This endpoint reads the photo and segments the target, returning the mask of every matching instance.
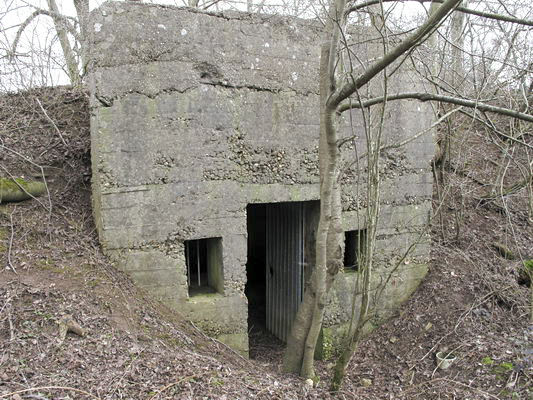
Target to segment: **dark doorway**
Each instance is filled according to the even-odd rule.
[[[245,291],[248,301],[248,327],[251,332],[260,331],[266,331],[266,210],[267,204],[255,204],[247,206],[247,229],[248,233],[247,246],[247,262],[246,266],[247,276],[247,281]]]
[[[309,269],[309,264],[314,262],[314,240],[319,204],[317,201],[297,202],[253,204],[247,206],[248,253],[246,294],[248,299],[249,320],[248,318],[250,346],[254,348],[254,334],[259,331],[263,335],[268,332],[283,342],[285,342],[303,295],[305,277]]]

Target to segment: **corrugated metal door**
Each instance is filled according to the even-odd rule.
[[[266,328],[285,343],[303,296],[304,234],[304,219],[303,204],[298,202],[292,203],[280,203],[266,205],[266,309]]]

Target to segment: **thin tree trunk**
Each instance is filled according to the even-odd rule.
[[[439,67],[438,57],[439,53],[438,35],[437,31],[428,37],[427,43],[428,51],[430,58],[430,63],[431,80],[435,82],[433,86],[433,93],[439,93],[439,88],[437,84],[439,72],[440,68]],[[431,2],[429,10],[429,16],[433,15],[437,10],[440,4],[436,2]]]
[[[465,14],[460,12],[454,11],[452,15],[451,24],[451,63],[445,67],[444,80],[445,78],[451,91],[457,93],[464,78],[464,72],[462,54],[462,50],[464,46],[464,41],[463,30],[465,18]],[[439,144],[441,152],[441,159],[439,176],[442,183],[445,176],[444,171],[449,163],[449,159],[451,155],[454,129],[454,119],[453,116],[446,119],[446,129],[440,139]],[[441,103],[440,107],[444,112],[448,111],[446,104]],[[443,199],[438,199],[442,202]],[[461,6],[463,2],[458,5]]]
[[[450,68],[450,83],[452,90],[457,91],[464,81],[464,63],[463,59],[464,37],[463,33],[466,14],[456,11],[452,14],[451,25],[451,56],[452,62]],[[467,7],[467,1],[465,0],[459,5],[462,6]]]
[[[52,13],[54,24],[65,59],[68,74],[73,86],[77,86],[81,85],[81,80],[78,68],[78,64],[71,45],[69,41],[66,28],[61,20],[57,15],[60,15],[56,0],[47,0],[49,9]]]
[[[357,325],[353,334],[349,333],[350,339],[337,360],[334,371],[334,376],[331,383],[330,390],[333,392],[338,392],[342,385],[343,379],[344,379],[347,367],[359,343],[364,325],[361,323]],[[367,300],[366,301],[368,305],[368,294],[365,295],[367,296],[363,295],[363,300]],[[362,302],[361,311],[364,306]],[[363,318],[360,318],[360,321],[363,321]],[[364,317],[361,314],[360,317]]]
[[[377,124],[370,124],[366,130],[367,152],[367,173],[366,198],[367,202],[366,215],[367,227],[366,225],[367,236],[364,244],[363,257],[359,257],[359,273],[356,286],[353,293],[352,304],[352,313],[342,352],[336,363],[330,389],[335,392],[339,390],[345,377],[346,369],[359,343],[366,323],[370,305],[370,290],[376,234],[379,213],[380,191],[379,187],[380,179],[379,168],[381,140],[384,124],[385,111],[388,92],[386,70],[383,70],[383,95],[384,101],[376,108]],[[382,38],[383,55],[388,53],[388,37],[382,4],[374,6],[372,24]],[[356,304],[358,292],[361,294],[361,304],[357,311]]]
[[[328,141],[324,149],[328,154],[324,157],[328,161],[323,191],[324,197],[321,196],[321,211],[323,226],[319,226],[317,240],[321,240],[324,244],[317,244],[317,260],[315,280],[315,302],[313,312],[313,316],[305,344],[301,370],[300,375],[307,378],[314,378],[314,371],[313,364],[316,345],[321,330],[328,293],[338,272],[342,266],[342,259],[344,242],[342,237],[341,214],[342,210],[340,193],[339,174],[340,151],[337,145],[337,131],[333,120],[334,112],[325,108],[324,127]],[[321,249],[320,262],[318,262],[318,245]]]
[[[322,324],[327,295],[342,264],[343,244],[340,220],[341,216],[340,187],[338,183],[340,154],[337,144],[337,136],[335,107],[327,107],[327,101],[331,93],[335,88],[335,62],[340,35],[339,27],[346,0],[335,0],[330,8],[325,30],[325,40],[321,48],[320,77],[320,132],[319,153],[321,182],[320,183],[320,215],[316,240],[316,262],[311,277],[309,286],[304,293],[304,297],[287,343],[287,347],[284,357],[283,369],[288,372],[294,372],[308,378],[314,378],[313,361],[317,342]]]
[[[320,146],[319,150],[320,170],[320,193],[321,205],[316,247],[316,265],[312,273],[309,286],[304,293],[304,298],[288,338],[287,347],[284,358],[283,369],[288,372],[300,373],[307,377],[314,377],[312,362],[322,322],[326,297],[336,276],[342,265],[343,248],[344,244],[340,220],[341,209],[340,205],[339,164],[340,153],[337,144],[337,135],[335,120],[339,105],[386,68],[398,58],[426,38],[461,0],[448,0],[419,28],[384,56],[371,63],[361,74],[345,82],[342,87],[337,88],[335,74],[337,62],[337,51],[344,22],[346,0],[331,0],[329,7],[325,30],[325,40],[321,48],[320,77]],[[310,323],[305,317],[311,318]]]
[[[313,307],[315,303],[315,293],[312,289],[312,282],[314,281],[313,270],[309,286],[305,290],[303,300],[298,310],[297,314],[293,323],[291,331],[287,339],[287,345],[283,359],[283,370],[286,372],[299,373],[301,369],[304,350],[305,340],[311,324],[312,318]]]
[[[380,191],[379,187],[380,181],[379,167],[381,140],[384,119],[385,103],[379,111],[380,118],[378,127],[373,129],[370,127],[367,139],[368,154],[367,159],[367,208],[366,212],[367,228],[367,236],[364,246],[364,254],[359,265],[359,275],[353,295],[352,313],[348,330],[346,334],[342,352],[337,361],[330,389],[335,392],[340,389],[350,360],[359,343],[367,320],[370,304],[370,286],[372,277],[374,252],[380,205]],[[357,298],[357,293],[361,293],[361,303],[358,311],[355,306]]]
[[[86,68],[87,64],[88,44],[88,30],[89,8],[89,0],[74,0],[74,5],[77,13],[80,26],[80,33],[79,37],[80,47],[80,55],[82,63],[82,76],[85,75]]]

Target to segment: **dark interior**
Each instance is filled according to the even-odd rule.
[[[345,272],[355,272],[359,270],[359,266],[364,249],[366,237],[366,230],[345,231],[345,241],[344,264],[344,268]]]
[[[247,206],[247,229],[248,233],[247,252],[247,262],[246,266],[247,276],[247,281],[245,289],[245,293],[248,299],[248,325],[250,331],[257,330],[265,331],[266,311],[266,267],[265,263],[266,257],[266,210],[267,204],[253,204]]]
[[[201,239],[197,240],[193,240],[185,241],[185,253],[187,268],[189,291],[189,296],[192,296],[200,294],[214,292],[215,290],[209,286],[208,279],[207,254],[207,244],[205,239]]]

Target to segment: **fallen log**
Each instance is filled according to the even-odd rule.
[[[21,201],[40,196],[45,192],[46,188],[45,184],[41,182],[31,181],[27,181],[21,178],[0,178],[0,203],[13,202]]]

